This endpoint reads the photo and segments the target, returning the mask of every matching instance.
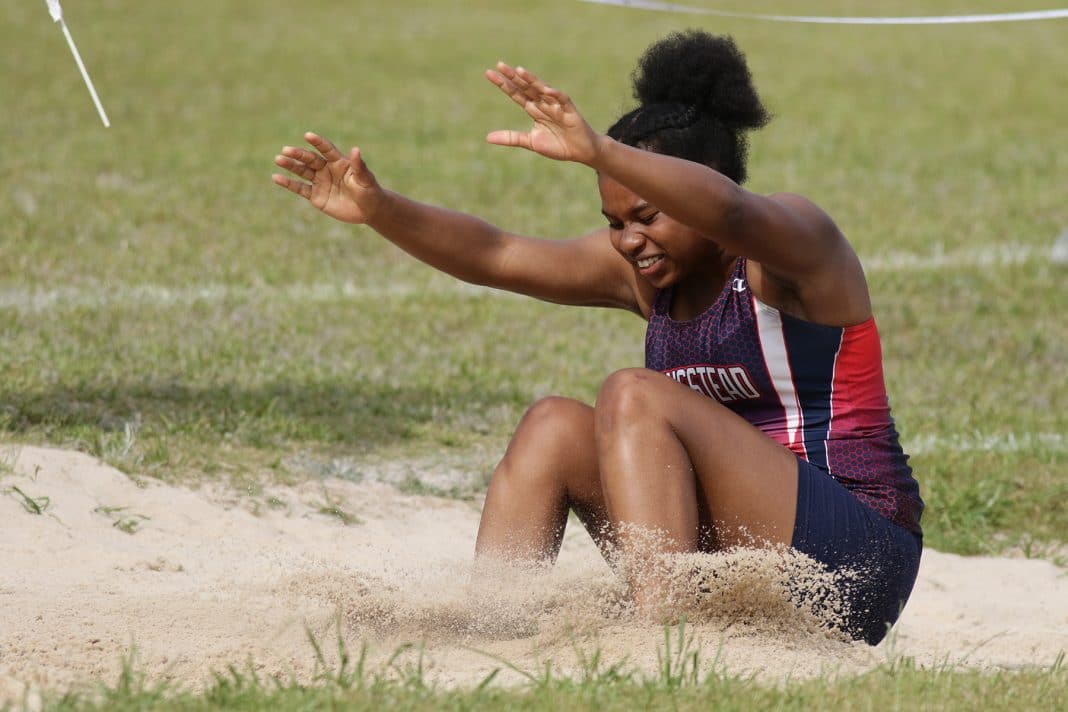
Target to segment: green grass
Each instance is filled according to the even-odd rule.
[[[121,531],[128,534],[135,534],[139,529],[142,523],[150,519],[145,515],[125,511],[129,508],[120,506],[99,506],[93,509],[94,513],[99,514],[112,520],[112,526]]]
[[[404,645],[379,669],[371,669],[362,653],[353,657],[342,647],[339,665],[322,669],[312,685],[258,675],[251,664],[244,668],[234,666],[217,674],[204,691],[191,692],[169,684],[148,682],[137,670],[134,655],[127,659],[116,683],[44,698],[43,709],[55,711],[126,710],[368,710],[391,709],[426,710],[623,710],[646,709],[701,710],[799,710],[843,708],[861,710],[1058,710],[1068,698],[1068,672],[1061,657],[1049,667],[1037,666],[1019,671],[988,673],[954,668],[920,669],[909,659],[887,663],[859,676],[828,675],[804,681],[788,681],[778,687],[761,684],[754,678],[726,674],[714,669],[702,675],[700,656],[666,629],[659,667],[654,673],[637,674],[624,663],[607,664],[597,652],[585,658],[580,671],[564,676],[551,669],[520,670],[505,660],[477,685],[466,688],[442,687],[429,681],[420,651]],[[501,671],[517,672],[524,682],[508,685],[493,684]],[[320,660],[326,659],[316,645]]]
[[[523,233],[568,237],[600,224],[597,194],[588,170],[484,145],[485,131],[524,124],[480,75],[497,57],[526,64],[570,92],[596,126],[605,127],[630,104],[627,76],[641,48],[673,29],[695,24],[735,36],[776,119],[752,140],[751,189],[804,192],[832,213],[868,264],[894,412],[929,507],[923,521],[928,545],[954,552],[1045,551],[1068,533],[1068,320],[1068,267],[1048,260],[1049,246],[1068,225],[1068,47],[1065,21],[921,28],[802,27],[597,7],[568,0],[449,3],[214,2],[146,3],[116,0],[66,7],[66,17],[114,125],[102,129],[62,38],[41,3],[0,0],[0,43],[18,52],[0,77],[6,111],[0,136],[0,441],[75,447],[141,478],[299,481],[339,469],[358,475],[385,461],[445,463],[474,477],[450,489],[405,478],[407,491],[468,496],[489,471],[527,404],[554,392],[590,401],[608,372],[641,363],[643,323],[623,313],[557,307],[456,286],[365,230],[336,224],[269,184],[274,153],[312,128],[348,145],[358,142],[382,183],[418,198],[466,210]],[[981,677],[971,673],[894,670],[840,683],[809,683],[780,693],[727,680],[671,693],[679,707],[746,688],[759,705],[791,708],[823,696],[853,706],[959,687],[987,703],[1005,688],[1025,697],[1047,683],[1064,694],[1063,674]],[[804,12],[918,14],[1034,9],[1028,2],[812,0]],[[501,694],[518,707],[531,692],[432,692],[386,686],[405,705],[479,706]],[[183,697],[191,707],[247,694],[330,701],[339,691],[220,684],[204,697]],[[587,694],[563,680],[541,706],[588,705]],[[984,264],[976,255],[1001,247],[1030,254],[1017,264]],[[722,9],[783,12],[779,1],[716,3]],[[645,688],[633,681],[619,684],[618,705]],[[946,253],[963,261],[956,267],[925,264]],[[893,267],[901,256],[919,258],[915,268]]]
[[[13,485],[4,492],[17,500],[22,506],[25,511],[30,514],[39,515],[43,514],[49,507],[51,503],[49,496],[43,496],[31,497],[24,492],[18,487]]]

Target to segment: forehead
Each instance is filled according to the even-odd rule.
[[[624,215],[636,209],[640,209],[648,205],[646,201],[632,191],[610,177],[598,173],[598,187],[601,197],[602,211],[614,215]]]

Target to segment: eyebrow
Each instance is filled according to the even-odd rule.
[[[638,214],[652,207],[651,204],[645,201],[641,201],[631,208],[628,212],[629,214],[634,215]],[[600,213],[607,219],[612,220],[616,217],[603,210]]]

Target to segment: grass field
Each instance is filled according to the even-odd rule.
[[[672,29],[695,25],[735,36],[776,119],[752,140],[751,190],[803,192],[835,217],[867,265],[895,417],[927,501],[926,544],[947,552],[1048,555],[1068,538],[1068,264],[1051,259],[1053,243],[1068,226],[1068,21],[916,28],[790,26],[599,7],[569,0],[442,3],[231,2],[134,3],[128,0],[70,3],[65,15],[114,125],[102,128],[60,33],[42,3],[0,0],[0,44],[10,49],[0,85],[4,108],[0,184],[0,440],[81,448],[132,474],[186,482],[223,478],[242,485],[266,477],[295,481],[391,461],[449,463],[472,476],[448,493],[476,494],[527,404],[552,392],[590,400],[608,372],[641,363],[643,323],[624,313],[556,307],[457,284],[412,261],[369,231],[334,223],[271,185],[272,156],[311,128],[345,145],[358,144],[382,183],[416,198],[466,210],[522,233],[565,237],[600,224],[598,195],[588,170],[485,145],[486,131],[525,123],[480,75],[497,58],[527,65],[571,93],[594,124],[603,128],[630,105],[628,75],[640,50]],[[964,705],[1006,685],[1013,695],[1065,694],[1064,672],[987,678],[964,672],[881,671],[868,681],[820,682],[819,694],[862,709],[889,692],[900,708],[933,689]],[[669,686],[626,681],[614,692],[563,681],[532,703],[520,692],[495,691],[490,705],[591,707],[598,694],[688,706]],[[790,13],[925,14],[1035,9],[1029,2],[812,0]],[[774,692],[728,680],[726,692],[765,707],[807,707],[807,687]],[[460,693],[424,691],[398,702],[411,707],[479,707]],[[783,2],[717,2],[719,8],[780,13]],[[312,705],[334,691],[289,691],[286,706]]]
[[[697,676],[685,656],[666,659],[658,675],[642,677],[591,664],[584,675],[569,679],[533,672],[524,688],[493,686],[491,677],[476,688],[444,690],[426,684],[419,669],[410,667],[374,674],[359,669],[359,659],[350,668],[326,672],[315,686],[268,682],[238,668],[220,674],[206,692],[195,694],[147,683],[128,667],[113,688],[104,689],[97,700],[75,695],[56,700],[51,709],[63,711],[156,709],[163,710],[307,710],[311,709],[356,710],[400,709],[417,710],[624,710],[647,709],[748,711],[754,709],[777,710],[847,709],[856,710],[1057,710],[1068,696],[1068,675],[1060,664],[1050,670],[987,674],[976,671],[919,670],[909,665],[888,665],[862,676],[837,679],[817,679],[777,688],[726,675]]]

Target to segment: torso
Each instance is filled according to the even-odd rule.
[[[719,294],[708,308],[685,322],[672,318],[672,288],[659,291],[652,296],[646,340],[646,367],[663,372],[689,387],[719,401],[771,437],[831,475],[884,517],[917,533],[923,505],[895,429],[884,387],[879,337],[873,318],[852,326],[825,326],[804,320],[766,304],[753,293],[744,258],[738,258]]]

